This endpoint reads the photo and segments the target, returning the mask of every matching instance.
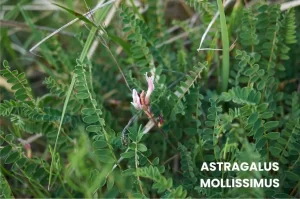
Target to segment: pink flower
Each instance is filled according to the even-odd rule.
[[[150,77],[147,76],[147,72],[145,75],[148,85],[148,89],[146,94],[145,95],[145,91],[141,91],[143,92],[139,95],[135,89],[133,89],[132,94],[133,102],[130,103],[138,110],[150,110],[149,103],[150,105],[150,98],[152,91],[153,93],[154,87],[154,77],[153,73]]]
[[[130,103],[138,110],[142,110],[143,108],[142,104],[141,103],[140,98],[136,90],[134,88],[132,94],[133,102]]]
[[[154,89],[154,75],[152,72],[150,77],[147,76],[147,72],[145,75],[148,85],[148,88],[145,99],[145,104],[148,105],[149,105],[150,99],[150,97]]]

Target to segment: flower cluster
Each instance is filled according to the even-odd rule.
[[[140,95],[137,93],[136,89],[133,89],[132,96],[133,100],[132,105],[138,110],[140,110],[149,111],[150,97],[154,89],[154,76],[153,72],[149,78],[147,72],[145,75],[148,85],[148,89],[145,95],[145,91],[142,91]]]

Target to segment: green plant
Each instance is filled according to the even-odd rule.
[[[280,198],[299,197],[300,183],[300,109],[298,53],[299,7],[282,12],[279,5],[255,3],[251,8],[236,0],[233,10],[224,8],[221,0],[215,2],[190,0],[178,3],[187,14],[187,20],[175,19],[167,10],[172,6],[161,1],[144,1],[140,6],[134,2],[109,1],[92,16],[80,14],[79,9],[95,6],[92,1],[75,2],[69,1],[57,4],[61,11],[50,11],[41,16],[24,8],[33,5],[28,1],[21,1],[3,16],[3,24],[16,25],[13,21],[23,21],[30,34],[11,31],[6,27],[1,27],[1,59],[4,65],[0,72],[0,85],[6,88],[1,92],[0,115],[1,129],[0,134],[1,186],[0,197],[103,198],[127,197],[132,198],[156,198],[160,197],[175,198],[250,198]],[[202,171],[201,166],[206,162],[252,163],[279,162],[279,171]],[[280,186],[267,188],[202,187],[200,181],[214,179],[279,179]],[[55,26],[75,17],[87,27],[74,24],[64,31],[42,43],[34,52],[42,57],[21,54],[46,36],[47,26]],[[137,101],[131,95],[140,93],[139,98],[143,100],[142,88],[146,88],[145,75],[148,71],[154,75],[154,90],[148,102],[138,101],[142,106],[137,109],[129,103]],[[197,52],[199,41],[218,10],[221,18],[215,21],[202,44],[212,49],[222,49],[222,52],[210,50]],[[234,43],[230,49],[229,43]]]

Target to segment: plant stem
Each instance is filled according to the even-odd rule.
[[[224,12],[224,8],[221,0],[217,0],[219,10],[220,14],[221,31],[222,39],[222,46],[223,50],[222,59],[222,86],[221,86],[223,93],[225,90],[226,92],[228,87],[229,69],[230,71],[229,64],[229,42],[228,31],[226,23],[225,13]]]
[[[138,174],[138,163],[139,165],[138,160],[138,156],[137,151],[138,153],[137,147],[137,143],[135,143],[135,166],[137,175],[136,175],[140,190],[143,195],[144,195],[143,189],[140,178]]]
[[[159,126],[157,122],[153,116],[149,111],[144,111],[145,113],[149,118],[150,119],[154,122],[155,125],[167,141],[174,150],[177,151],[176,147],[172,144],[168,138],[168,137],[164,132]]]

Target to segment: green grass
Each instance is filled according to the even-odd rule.
[[[1,21],[1,60],[4,64],[0,72],[0,121],[1,125],[0,136],[0,198],[200,198],[297,198],[299,190],[300,142],[300,101],[298,77],[300,73],[298,50],[300,46],[296,36],[300,31],[299,8],[285,12],[275,5],[261,6],[262,1],[253,1],[254,7],[245,6],[243,1],[234,1],[240,3],[223,8],[222,1],[200,1],[196,0],[174,1],[168,3],[146,0],[140,5],[133,1],[117,1],[98,10],[92,17],[80,14],[94,9],[98,1],[55,1],[59,6],[50,9],[49,4],[41,7],[26,0],[16,4],[12,1],[6,1],[4,9],[10,9]],[[200,179],[276,179],[280,179],[280,187],[262,188],[200,188]],[[221,162],[241,163],[279,162],[280,171],[267,172],[201,171],[202,163]],[[136,110],[132,105],[132,90],[136,89],[142,99],[143,90],[147,93],[148,85],[144,75],[154,70],[154,88],[149,104],[143,104],[143,109]],[[234,49],[230,49],[229,43],[235,41]]]
[[[52,154],[52,158],[50,169],[50,174],[48,186],[48,191],[50,188],[51,183],[53,168],[53,162],[55,162],[55,158],[57,146],[57,142],[60,134],[61,128],[69,101],[71,95],[73,91],[76,80],[76,76],[74,73],[72,76],[72,79],[64,102],[63,109],[59,126],[55,143],[54,149]],[[93,40],[94,40],[95,37],[98,30],[98,27],[95,26],[91,28],[91,29],[85,44],[80,56],[79,59],[80,62],[84,62],[84,61],[87,57],[88,50],[89,50]],[[96,23],[99,24],[102,22],[107,14],[107,12],[111,7],[111,5],[109,5],[105,7],[101,9],[100,9],[96,15],[97,19]]]
[[[223,92],[228,90],[228,83],[230,67],[229,50],[229,44],[228,29],[227,27],[225,14],[223,5],[222,4],[222,0],[217,0],[219,12],[220,12],[220,19],[221,29],[222,47],[222,64],[221,68],[222,68],[221,80],[222,80],[221,84],[221,89]]]

